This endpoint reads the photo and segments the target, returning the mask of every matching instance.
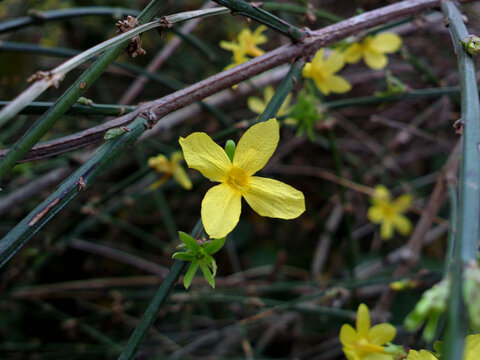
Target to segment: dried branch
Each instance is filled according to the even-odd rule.
[[[156,123],[166,115],[174,111],[191,104],[261,73],[299,57],[309,57],[322,47],[332,44],[346,37],[367,29],[405,16],[409,16],[440,5],[441,0],[412,0],[397,3],[371,11],[313,32],[300,43],[283,46],[240,65],[210,77],[186,88],[175,92],[159,99],[141,104],[136,111],[100,125],[61,139],[61,142],[53,146],[53,141],[44,152],[38,148],[35,157],[28,157],[31,159],[55,155],[87,145],[103,141],[103,135],[107,130],[128,124],[141,114],[148,118],[152,123]],[[467,2],[471,0],[463,0]]]

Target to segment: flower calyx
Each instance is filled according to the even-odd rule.
[[[179,260],[191,262],[183,280],[184,287],[188,289],[199,267],[209,285],[213,288],[215,288],[215,283],[214,279],[217,271],[217,265],[212,255],[217,252],[223,247],[226,238],[214,239],[207,241],[200,242],[196,240],[188,234],[180,231],[178,231],[179,237],[182,243],[177,248],[183,250],[173,254],[172,258]]]

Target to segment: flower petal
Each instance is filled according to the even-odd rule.
[[[275,91],[272,86],[266,86],[263,93],[264,95],[264,99],[266,105],[272,98],[275,92]]]
[[[345,93],[351,90],[352,88],[351,84],[346,80],[343,77],[335,75],[333,75],[326,77],[323,81],[324,86],[328,88],[330,92],[337,93]]]
[[[292,95],[290,92],[286,97],[283,103],[277,113],[277,116],[284,116],[289,114],[291,110],[289,107],[291,100]]]
[[[361,359],[364,360],[391,360],[393,359],[392,355],[388,354],[376,353],[368,353]]]
[[[284,183],[276,180],[252,176],[249,182],[249,189],[243,195],[245,199],[255,212],[262,216],[285,219],[293,219],[301,215],[305,210],[305,201],[303,193]]]
[[[342,349],[345,355],[348,360],[364,360],[360,358],[359,357],[355,349],[343,347],[345,348]]]
[[[345,63],[344,55],[341,53],[337,51],[333,51],[328,58],[324,61],[323,68],[323,73],[326,75],[330,75],[335,73],[342,69]]]
[[[247,105],[249,109],[253,112],[257,114],[262,114],[266,107],[266,104],[260,99],[256,97],[249,97],[247,100]]]
[[[264,122],[262,122],[252,126],[246,131],[239,141],[235,153],[233,161],[233,165],[242,169],[249,175],[252,175],[264,167],[274,152],[279,142],[279,125],[276,119],[274,118]]]
[[[176,165],[177,164],[182,161],[183,161],[183,155],[181,151],[176,151],[172,153],[170,159],[171,163]]]
[[[374,203],[377,199],[384,201],[385,200],[389,200],[391,199],[391,195],[388,189],[383,185],[377,185],[374,192],[373,199]]]
[[[314,70],[312,63],[306,63],[302,71],[302,76],[306,78],[313,78],[313,68]]]
[[[316,52],[313,58],[311,63],[313,67],[323,67],[324,61],[324,49],[322,48]]]
[[[185,160],[188,166],[201,172],[204,176],[213,181],[221,182],[225,174],[231,166],[231,163],[225,151],[218,145],[205,133],[196,132],[185,138],[180,137],[179,142],[183,150]]]
[[[394,204],[395,207],[398,212],[405,212],[411,206],[412,202],[412,196],[409,194],[404,194],[395,199]]]
[[[367,218],[373,223],[378,224],[382,222],[384,214],[383,215],[382,207],[373,205],[368,210],[367,214]]]
[[[409,219],[404,216],[400,214],[398,214],[392,219],[393,225],[398,232],[403,235],[408,235],[411,231],[412,225]]]
[[[381,225],[380,234],[381,238],[385,240],[388,240],[392,238],[393,236],[394,231],[393,230],[393,225],[390,221],[386,221],[384,218],[383,221]]]
[[[362,45],[358,44],[359,43],[354,43],[347,48],[343,54],[344,56],[345,62],[350,63],[354,63],[358,62],[361,58],[363,54],[362,50]]]
[[[179,165],[177,165],[174,169],[173,173],[173,177],[177,183],[181,185],[183,188],[188,190],[192,189],[192,183],[188,175],[184,169]]]
[[[331,94],[330,93],[330,90],[328,86],[326,86],[324,79],[321,79],[317,77],[313,77],[314,81],[315,84],[322,94],[327,95]]]
[[[370,329],[370,318],[369,311],[368,307],[364,304],[363,303],[359,305],[357,312],[356,327],[359,338],[360,337],[366,338]]]
[[[210,237],[216,239],[224,237],[233,230],[238,223],[241,211],[241,197],[240,193],[235,191],[228,185],[223,183],[211,188],[206,194],[202,202],[201,209],[201,217],[205,230]]]
[[[396,330],[394,326],[390,324],[386,323],[382,323],[374,326],[369,330],[367,338],[369,342],[375,345],[379,345],[380,346],[392,341],[396,334]]]
[[[386,56],[379,52],[370,50],[371,49],[367,49],[364,53],[364,59],[366,64],[371,68],[376,70],[385,68],[388,62],[388,60]]]
[[[165,155],[161,154],[158,155],[154,157],[150,157],[148,160],[148,166],[152,168],[157,172],[161,173],[163,172],[167,172],[167,173],[171,171],[171,165],[168,160],[168,159]]]
[[[348,324],[344,324],[341,328],[339,337],[341,342],[343,346],[347,346],[357,341],[357,332],[353,328],[352,326]]]
[[[420,350],[422,351],[418,352],[414,350],[410,350],[408,354],[407,360],[437,360],[437,356],[436,358],[431,352],[424,350]],[[470,360],[474,360],[473,358]]]
[[[238,48],[240,46],[237,43],[233,42],[221,41],[220,43],[220,47],[226,50],[228,50],[232,51]]]
[[[371,39],[370,47],[377,51],[381,53],[392,53],[398,51],[402,44],[402,40],[401,37],[393,33],[383,33],[377,35]]]
[[[473,334],[466,337],[465,347],[465,351],[464,360],[478,360],[478,359],[480,352],[480,334]]]
[[[263,25],[261,25],[253,32],[252,36],[254,39],[256,44],[262,44],[267,42],[268,40],[268,38],[263,34],[261,33],[266,30],[267,30],[267,26]]]

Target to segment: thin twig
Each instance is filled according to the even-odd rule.
[[[62,139],[62,150],[57,149],[51,153],[58,154],[85,145],[102,141],[104,133],[111,128],[127,125],[141,113],[148,113],[154,123],[169,113],[200,100],[279,65],[289,62],[293,59],[302,56],[308,57],[314,53],[320,48],[329,45],[358,32],[408,15],[412,15],[439,5],[441,0],[411,0],[397,3],[375,10],[363,14],[313,32],[301,43],[283,46],[254,59],[201,81],[184,89],[175,92],[160,99],[144,103],[133,113],[114,119],[106,123]],[[66,147],[66,142],[70,142]]]
[[[159,70],[164,63],[175,51],[182,43],[182,38],[177,35],[157,53],[155,57],[146,68],[146,73],[154,73]],[[148,82],[149,78],[146,76],[138,76],[135,80],[127,89],[118,101],[118,104],[130,104],[135,100]],[[179,33],[184,34],[188,34],[192,32],[202,20],[204,18],[201,17],[193,19],[188,22],[178,30]],[[214,3],[208,0],[200,9],[204,9],[213,8]]]

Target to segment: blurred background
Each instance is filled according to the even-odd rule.
[[[428,12],[374,29],[396,33],[404,40],[400,51],[388,55],[388,66],[381,70],[370,70],[363,61],[345,66],[339,74],[352,84],[352,91],[339,95],[323,96],[309,79],[302,79],[294,85],[290,106],[295,110],[282,127],[279,148],[260,175],[281,180],[304,192],[307,212],[293,222],[261,217],[244,204],[239,224],[215,258],[218,265],[215,290],[210,288],[199,272],[188,292],[179,281],[138,353],[140,359],[344,359],[338,335],[341,324],[353,322],[358,303],[368,303],[375,321],[387,321],[398,327],[397,343],[419,346],[419,335],[403,330],[402,323],[423,291],[442,277],[449,218],[448,193],[443,192],[433,226],[427,229],[418,263],[408,269],[407,274],[398,278],[394,272],[407,259],[404,250],[410,237],[397,234],[387,242],[380,238],[379,227],[366,218],[375,185],[383,184],[397,197],[408,192],[415,199],[407,216],[415,227],[439,178],[455,182],[455,159],[445,166],[459,138],[452,125],[460,116],[457,63],[448,31],[439,12]],[[172,263],[171,256],[179,242],[177,231],[191,232],[199,218],[202,198],[212,184],[195,171],[188,170],[194,188],[186,191],[170,177],[154,190],[150,185],[165,177],[148,166],[149,157],[179,151],[178,138],[199,130],[210,134],[222,147],[228,138],[237,141],[249,123],[258,116],[247,107],[248,97],[262,98],[265,85],[277,86],[288,69],[281,67],[223,92],[221,101],[207,108],[191,106],[184,112],[170,115],[169,122],[123,155],[111,168],[56,215],[0,272],[0,357],[6,359],[99,359],[116,358]],[[117,34],[114,22],[143,10],[148,1],[3,0],[0,4],[0,100],[9,101],[27,87],[25,80],[36,71],[52,69],[69,57]],[[123,54],[83,96],[97,104],[133,105],[159,98],[215,74],[231,63],[231,53],[219,47],[220,40],[234,41],[242,29],[255,30],[260,24],[229,14],[202,19],[178,39],[183,22],[160,34],[154,30],[143,34],[142,40],[146,55],[130,58]],[[84,161],[98,145],[91,145],[59,155],[17,165],[4,181],[0,195],[0,235],[5,235]],[[264,7],[300,28],[317,29],[395,1],[291,1],[265,2]],[[64,115],[41,141],[54,140],[109,121],[109,116]],[[0,130],[0,149],[8,149],[44,111],[18,115]],[[139,92],[125,98],[131,84],[145,72],[150,63],[175,40],[178,44]],[[69,73],[59,88],[46,91],[37,101],[54,102],[88,66],[88,62]],[[478,33],[480,8],[476,3],[463,6],[470,33]],[[170,2],[162,15],[198,9],[205,1]],[[287,38],[266,29],[267,42],[260,47],[267,52],[290,42]],[[388,300],[383,296],[393,280],[413,280]],[[103,13],[73,17],[76,8],[102,6]],[[13,29],[1,27],[28,16],[33,22]],[[65,17],[44,20],[43,13],[61,9]],[[355,39],[335,45],[341,50]]]

